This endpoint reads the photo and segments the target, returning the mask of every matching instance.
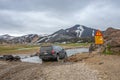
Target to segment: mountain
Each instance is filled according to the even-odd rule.
[[[7,43],[8,44],[20,43],[21,44],[33,43],[37,41],[40,37],[39,35],[35,34],[30,34],[22,36],[18,37],[14,37],[9,35],[1,35],[0,38],[0,43],[3,44]]]
[[[14,38],[14,37],[7,34],[3,35],[1,35],[0,38],[1,39],[9,40]]]
[[[37,41],[38,43],[45,42],[56,42],[62,40],[62,41],[71,39],[76,38],[90,38],[95,35],[96,29],[90,28],[82,25],[76,24],[78,25],[75,25],[69,28],[65,29],[63,29],[59,30],[52,34],[41,38]]]
[[[75,25],[69,28],[65,29],[61,29],[57,31],[50,35],[43,35],[45,36],[34,34],[30,34],[18,37],[14,37],[7,34],[5,35],[1,35],[0,38],[0,44],[6,43],[10,44],[14,44],[18,43],[22,44],[35,43],[50,42],[62,42],[74,40],[74,42],[79,41],[79,39],[83,38],[82,39],[82,41],[84,37],[85,40],[83,41],[87,41],[91,39],[93,39],[91,38],[95,35],[96,29],[90,28],[82,25],[76,24],[78,25]]]
[[[21,36],[19,37],[15,37],[15,38],[11,40],[11,42],[16,43],[22,43],[23,44],[32,43],[36,42],[39,38],[40,36],[36,34],[29,34],[27,35]]]

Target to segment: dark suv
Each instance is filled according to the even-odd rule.
[[[62,47],[58,46],[41,46],[40,51],[40,55],[39,56],[43,61],[47,60],[52,59],[59,61],[61,59],[65,59],[67,57],[67,53],[66,52]]]

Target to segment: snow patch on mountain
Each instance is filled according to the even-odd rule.
[[[48,42],[52,36],[48,36],[47,38],[48,39],[44,41],[47,42]]]
[[[59,34],[52,34],[54,35],[50,35],[46,38],[48,39],[44,41],[47,42],[52,38],[53,38]]]
[[[69,30],[66,30],[66,32],[69,32]]]
[[[95,35],[95,31],[93,30],[92,32],[92,36],[94,36]]]
[[[56,34],[52,35],[52,37],[54,37],[58,35],[59,34]]]
[[[46,39],[48,37],[44,37],[42,38],[36,42],[38,42],[38,43]]]
[[[81,26],[77,27],[77,30],[75,32],[77,33],[77,37],[81,37],[82,34],[84,30],[83,26]]]

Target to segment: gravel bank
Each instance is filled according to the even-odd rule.
[[[46,78],[47,76],[46,80],[98,80],[98,76],[99,72],[96,70],[92,70],[86,65],[84,64],[86,63],[74,63],[76,64],[71,64],[56,66],[49,66],[44,68],[43,71],[44,71],[43,74],[45,74]]]
[[[42,64],[25,63],[19,62],[10,62],[0,61],[0,80],[100,80],[98,79],[99,77],[99,72],[97,70],[93,70],[89,68],[90,67],[84,64],[86,63],[64,63],[50,62]]]

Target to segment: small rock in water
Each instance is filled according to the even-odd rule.
[[[19,61],[20,59],[20,57],[19,56],[15,56],[14,59],[14,61]]]
[[[5,58],[1,57],[0,56],[0,60],[3,60]]]
[[[4,60],[6,60],[7,62],[7,60],[11,61],[15,59],[14,58],[12,55],[3,55]]]

